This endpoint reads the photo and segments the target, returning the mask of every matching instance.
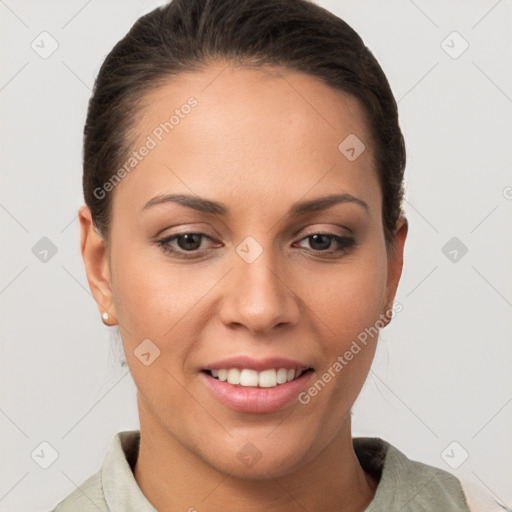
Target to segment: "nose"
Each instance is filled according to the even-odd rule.
[[[230,328],[243,326],[253,335],[269,335],[275,327],[287,325],[291,326],[297,324],[300,318],[299,299],[293,289],[292,277],[290,271],[285,271],[285,264],[276,264],[276,259],[270,250],[264,250],[256,260],[249,264],[236,254],[234,268],[229,272],[224,286],[220,316],[224,324]]]

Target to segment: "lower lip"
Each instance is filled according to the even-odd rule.
[[[271,388],[247,387],[229,384],[228,382],[215,379],[204,372],[199,372],[207,386],[218,400],[228,407],[238,412],[251,413],[268,413],[276,411],[296,400],[301,391],[306,387],[308,382],[311,377],[312,371],[307,371],[298,378],[291,381]]]

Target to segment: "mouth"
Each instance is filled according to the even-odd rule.
[[[312,372],[314,368],[272,368],[261,371],[249,368],[231,368],[209,369],[203,369],[202,372],[214,379],[221,382],[226,382],[234,386],[242,387],[265,388],[274,388],[298,379],[306,373]]]
[[[276,356],[270,356],[258,358],[245,354],[240,354],[212,362],[207,363],[199,372],[200,379],[211,394],[218,402],[239,413],[272,413],[294,405],[300,395],[313,379],[314,369],[308,362],[295,360],[286,357]]]
[[[281,357],[269,357],[262,359],[241,355],[210,363],[199,371],[202,382],[216,400],[221,404],[238,413],[260,414],[277,412],[287,407],[293,407],[299,396],[310,383],[314,374],[314,368],[305,363]]]

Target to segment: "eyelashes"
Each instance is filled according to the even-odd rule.
[[[331,254],[335,254],[345,252],[351,247],[355,244],[354,238],[343,236],[338,235],[331,233],[323,232],[319,232],[308,235],[299,241],[314,239],[314,243],[318,243],[320,241],[320,245],[324,245],[321,242],[326,238],[331,241],[333,241],[338,245],[338,249],[330,249],[331,244],[329,241],[329,250],[313,249],[316,252]]]
[[[213,249],[201,249],[203,239],[214,241],[212,238],[204,233],[196,232],[186,232],[165,237],[155,242],[162,250],[165,254],[170,254],[179,258],[189,259],[193,259],[204,256]],[[345,253],[354,246],[356,242],[354,238],[327,232],[315,232],[304,237],[295,243],[307,241],[311,248],[310,252],[315,255],[326,256],[341,255]],[[311,241],[313,246],[320,245],[320,248],[311,247]],[[332,245],[336,246],[332,250]],[[174,241],[177,244],[173,245]]]
[[[185,257],[191,257],[186,255],[188,252],[192,256],[198,252],[197,247],[196,249],[188,250],[181,248],[175,249],[171,244],[172,241],[184,239],[188,243],[192,242],[192,246],[193,245],[197,245],[197,239],[205,238],[209,240],[213,240],[209,236],[203,233],[193,232],[189,232],[168,236],[156,242],[161,247],[164,252],[171,253],[185,254],[184,258]]]

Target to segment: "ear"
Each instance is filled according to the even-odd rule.
[[[388,276],[386,288],[386,300],[385,305],[386,309],[384,313],[391,310],[401,275],[403,266],[403,255],[405,242],[408,231],[408,221],[406,217],[401,215],[397,221],[394,233],[394,239],[388,255]],[[389,323],[390,319],[386,314],[386,325]]]
[[[113,301],[111,285],[111,278],[107,246],[102,237],[97,233],[93,223],[90,209],[87,205],[83,205],[79,210],[78,214],[80,225],[80,240],[82,256],[90,289],[97,304],[100,314],[107,312],[110,318],[109,325],[115,325],[117,317],[114,306]]]

